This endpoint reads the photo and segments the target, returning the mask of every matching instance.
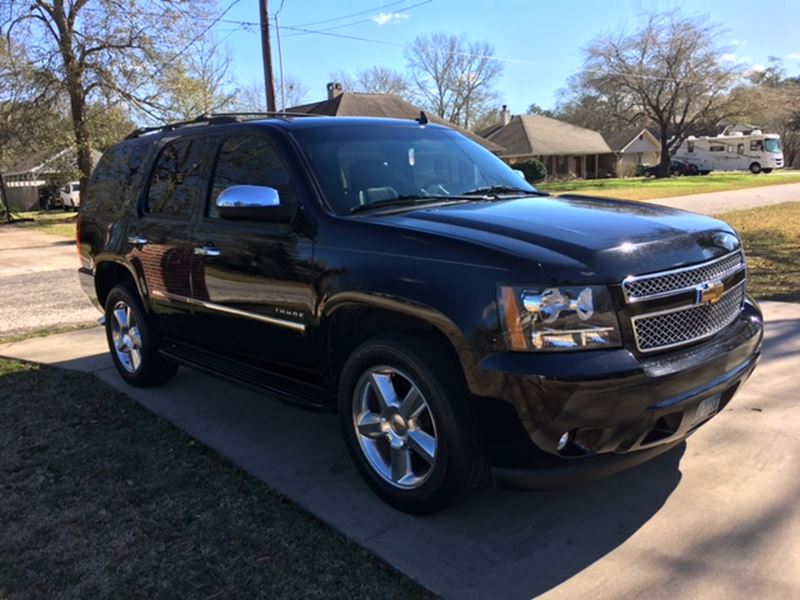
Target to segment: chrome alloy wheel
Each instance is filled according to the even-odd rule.
[[[355,389],[352,405],[353,424],[361,450],[374,471],[390,484],[401,489],[414,489],[423,484],[432,472],[437,457],[437,434],[432,412],[419,388],[409,376],[392,367],[380,366],[372,368],[362,375]]]
[[[114,307],[112,313],[112,318],[110,323],[112,340],[117,358],[124,369],[130,373],[136,373],[141,365],[142,361],[142,347],[141,334],[132,309],[123,301],[118,301]]]

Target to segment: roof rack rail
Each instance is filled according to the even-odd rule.
[[[190,120],[170,123],[158,126],[138,128],[128,135],[125,139],[133,139],[152,133],[172,131],[180,128],[220,124],[233,123],[262,118],[277,117],[301,117],[322,116],[309,113],[291,112],[234,112],[230,113],[207,113]]]

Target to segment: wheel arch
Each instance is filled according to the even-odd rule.
[[[469,348],[463,335],[456,325],[439,312],[431,308],[396,299],[370,296],[366,294],[352,294],[338,299],[335,305],[327,307],[321,322],[328,374],[332,382],[337,384],[343,367],[350,354],[361,344],[369,339],[379,336],[400,333],[423,335],[451,357],[459,366],[468,386],[477,367],[477,360]]]
[[[144,295],[134,271],[128,264],[114,260],[105,260],[98,263],[95,268],[94,279],[96,297],[101,306],[104,306],[109,293],[115,286],[124,283],[128,284],[138,293],[144,307],[147,311],[147,304],[144,300]]]

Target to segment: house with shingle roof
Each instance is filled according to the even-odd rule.
[[[352,116],[409,119],[417,119],[423,109],[393,94],[379,94],[348,92],[343,89],[341,84],[337,82],[327,83],[328,98],[324,100],[287,108],[285,112],[289,112],[335,116]],[[501,154],[505,151],[501,146],[494,142],[477,135],[433,114],[425,113],[430,122],[446,126],[458,131],[495,154]]]
[[[603,137],[616,156],[616,174],[621,177],[634,175],[637,166],[642,164],[655,165],[659,163],[661,149],[659,139],[644,127],[637,129],[629,129],[613,132],[602,132]]]
[[[615,157],[607,142],[599,132],[577,126],[555,119],[539,115],[512,115],[504,105],[498,123],[480,132],[483,137],[501,146],[506,149],[499,155],[511,164],[519,163],[532,158],[537,158],[543,161],[547,167],[549,175],[559,177],[595,178],[608,176],[613,173]]]
[[[78,169],[77,164],[77,154],[74,147],[69,147],[56,152],[45,152],[33,155],[18,164],[13,166],[3,173],[9,207],[13,210],[30,210],[39,207],[39,189],[49,186],[60,185],[77,178]],[[92,150],[92,164],[96,165],[102,155],[99,151]]]

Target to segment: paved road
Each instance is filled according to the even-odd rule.
[[[542,594],[552,598],[744,599],[800,598],[800,386],[796,376],[800,346],[800,304],[766,302],[763,306],[768,319],[764,358],[753,377],[725,411],[678,448],[641,467],[589,485],[545,493],[517,493],[488,489],[448,511],[428,518],[411,517],[392,510],[374,497],[352,468],[339,436],[335,417],[297,410],[183,368],[174,380],[162,388],[141,390],[127,387],[111,367],[101,328],[28,340],[0,348],[0,354],[92,372],[201,441],[444,598],[528,598]]]
[[[100,315],[93,307],[81,289],[77,277],[78,262],[74,241],[50,235],[5,225],[0,227],[0,338],[46,327],[93,321]]]
[[[673,198],[665,198],[652,200],[652,202],[672,207],[710,215],[719,214],[725,212],[793,201],[800,201],[800,183],[794,183],[754,188],[692,195]]]

